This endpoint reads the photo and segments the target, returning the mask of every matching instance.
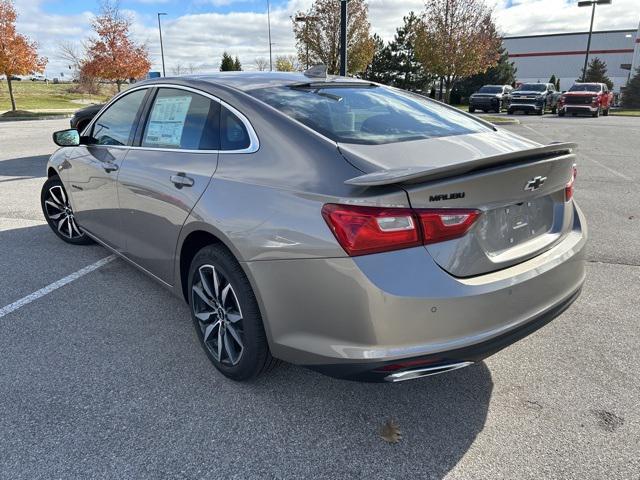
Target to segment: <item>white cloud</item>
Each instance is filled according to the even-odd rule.
[[[204,71],[216,69],[223,50],[239,56],[244,66],[250,69],[256,57],[269,57],[266,7],[264,11],[244,12],[186,14],[177,18],[163,17],[163,35],[166,65],[169,74],[174,65],[202,64]],[[552,32],[583,31],[589,27],[590,9],[576,7],[575,1],[557,0],[497,0],[495,18],[503,34],[531,34]],[[17,5],[20,16],[18,22],[18,29],[39,42],[41,53],[49,58],[48,74],[55,77],[67,67],[56,58],[58,43],[63,40],[80,40],[90,35],[91,12],[69,15],[44,14],[40,6],[43,0],[20,0]],[[402,17],[412,10],[419,12],[424,8],[424,0],[391,1],[387,0],[369,0],[371,28],[386,40],[392,39],[396,27],[402,23]],[[296,53],[290,16],[297,11],[308,9],[313,0],[289,0],[286,6],[272,9],[271,19],[274,60],[276,55]],[[611,5],[597,7],[594,29],[635,28],[640,20],[640,2],[636,0],[617,0]],[[154,70],[160,70],[160,51],[155,15],[133,14],[133,31],[135,38],[148,44],[152,57]],[[199,0],[210,5],[234,4],[245,0]],[[141,2],[161,2],[166,0],[137,0]]]

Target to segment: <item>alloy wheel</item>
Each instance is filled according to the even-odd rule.
[[[69,239],[77,239],[85,235],[78,226],[72,209],[70,205],[66,194],[63,188],[59,185],[54,185],[48,189],[44,203],[46,213],[48,217],[55,226],[61,235]]]
[[[199,325],[203,338],[203,343],[215,359],[223,365],[234,366],[239,363],[244,351],[243,317],[236,293],[231,283],[219,269],[212,265],[207,264],[199,267],[195,275],[192,286],[192,308]]]

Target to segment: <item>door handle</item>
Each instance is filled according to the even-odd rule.
[[[185,175],[185,174],[181,172],[170,177],[171,182],[179,189],[183,187],[190,187],[194,185],[194,179]]]
[[[113,172],[118,170],[118,165],[110,162],[101,162],[101,165],[105,172]]]

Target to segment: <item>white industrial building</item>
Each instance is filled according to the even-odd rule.
[[[547,82],[552,75],[560,79],[561,90],[566,90],[580,77],[584,63],[588,36],[588,32],[504,37],[503,42],[511,60],[517,68],[517,83],[532,82]],[[589,59],[597,57],[606,63],[608,76],[614,82],[614,92],[620,92],[620,87],[625,86],[632,71],[640,66],[640,26],[638,30],[622,30],[594,31],[592,35]]]

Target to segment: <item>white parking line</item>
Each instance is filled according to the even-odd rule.
[[[101,259],[94,263],[83,268],[48,285],[0,309],[0,318],[1,318],[18,309],[66,285],[99,268],[116,259],[117,257],[115,254]]]

